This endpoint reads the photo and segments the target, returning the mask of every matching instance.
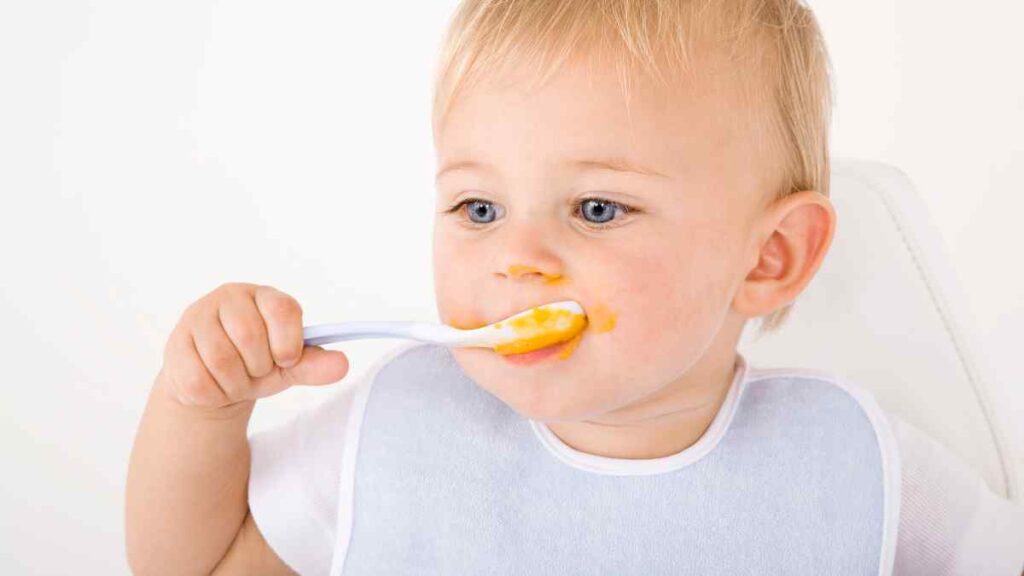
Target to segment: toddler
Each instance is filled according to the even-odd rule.
[[[813,14],[796,0],[463,0],[451,22],[437,70],[433,125],[437,157],[434,267],[439,320],[461,328],[479,327],[548,301],[575,300],[587,311],[588,325],[578,337],[531,352],[504,355],[488,349],[404,344],[313,409],[276,428],[248,436],[246,427],[255,401],[296,385],[328,384],[343,379],[349,367],[343,352],[303,346],[301,306],[294,298],[270,286],[236,283],[221,286],[188,306],[169,338],[135,442],[127,486],[127,552],[137,573],[311,574],[1019,574],[1024,564],[1024,510],[985,489],[979,477],[921,433],[883,412],[869,392],[824,372],[750,367],[736,347],[749,320],[775,331],[825,259],[837,220],[829,198],[830,91],[827,54]]]

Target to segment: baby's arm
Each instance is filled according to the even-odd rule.
[[[230,574],[291,574],[288,568],[267,545],[250,516],[246,497],[251,454],[245,431],[256,399],[275,394],[295,384],[317,384],[338,381],[348,370],[347,358],[340,352],[303,346],[301,308],[293,298],[270,287],[228,283],[202,298],[187,309],[168,340],[161,369],[155,380],[136,437],[129,466],[126,496],[126,540],[129,565],[136,574]]]

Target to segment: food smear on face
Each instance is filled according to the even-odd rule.
[[[595,332],[600,333],[611,331],[615,327],[617,315],[606,306],[602,304],[597,304],[587,309],[587,313],[591,329]]]
[[[508,274],[514,277],[527,273],[540,273],[544,278],[546,284],[553,285],[561,284],[565,282],[566,278],[560,274],[553,274],[545,273],[534,267],[530,266],[516,264],[508,267]]]
[[[514,318],[506,322],[516,331],[517,337],[515,341],[496,345],[494,350],[501,354],[515,354],[529,352],[571,339],[578,336],[587,325],[587,316],[563,309],[539,307],[522,316]],[[565,348],[574,348],[576,344],[570,344]]]

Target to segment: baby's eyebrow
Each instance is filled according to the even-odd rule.
[[[573,159],[564,163],[578,170],[607,170],[653,177],[667,178],[667,176],[651,168],[646,167],[621,157],[605,157],[607,158],[585,159]]]
[[[469,169],[478,169],[487,170],[491,168],[489,164],[487,164],[472,160],[459,160],[447,164],[438,171],[435,177],[435,182],[439,181],[444,174],[453,171]]]
[[[605,170],[658,178],[668,178],[668,176],[651,168],[646,167],[622,157],[614,156],[615,157],[592,158],[580,158],[568,160],[562,164],[578,171],[591,170]],[[439,170],[435,177],[435,182],[448,172],[460,170],[477,169],[486,171],[493,170],[492,165],[473,160],[459,160],[448,163]]]

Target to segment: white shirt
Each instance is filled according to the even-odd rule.
[[[285,562],[300,574],[328,574],[335,550],[347,548],[348,526],[341,522],[340,506],[351,506],[353,460],[364,405],[358,393],[382,365],[407,347],[400,347],[380,359],[361,379],[342,382],[324,402],[276,427],[250,435],[252,458],[248,502],[254,519],[266,541]],[[901,471],[901,498],[894,572],[898,576],[931,575],[1016,575],[1024,573],[1024,506],[1009,501],[990,491],[983,479],[962,460],[913,426],[886,412],[898,448]],[[565,463],[586,469],[610,471],[642,467],[650,473],[651,460],[615,459],[586,454],[569,447],[540,422],[530,421],[541,444]],[[699,447],[718,444],[710,435],[723,435],[728,427],[710,427],[697,444],[667,459],[657,460],[676,466],[696,457]],[[729,394],[720,411],[735,411],[738,394]],[[743,376],[749,379],[762,372],[751,366]],[[740,372],[731,387],[740,386]],[[787,369],[787,373],[800,373],[799,369]]]

